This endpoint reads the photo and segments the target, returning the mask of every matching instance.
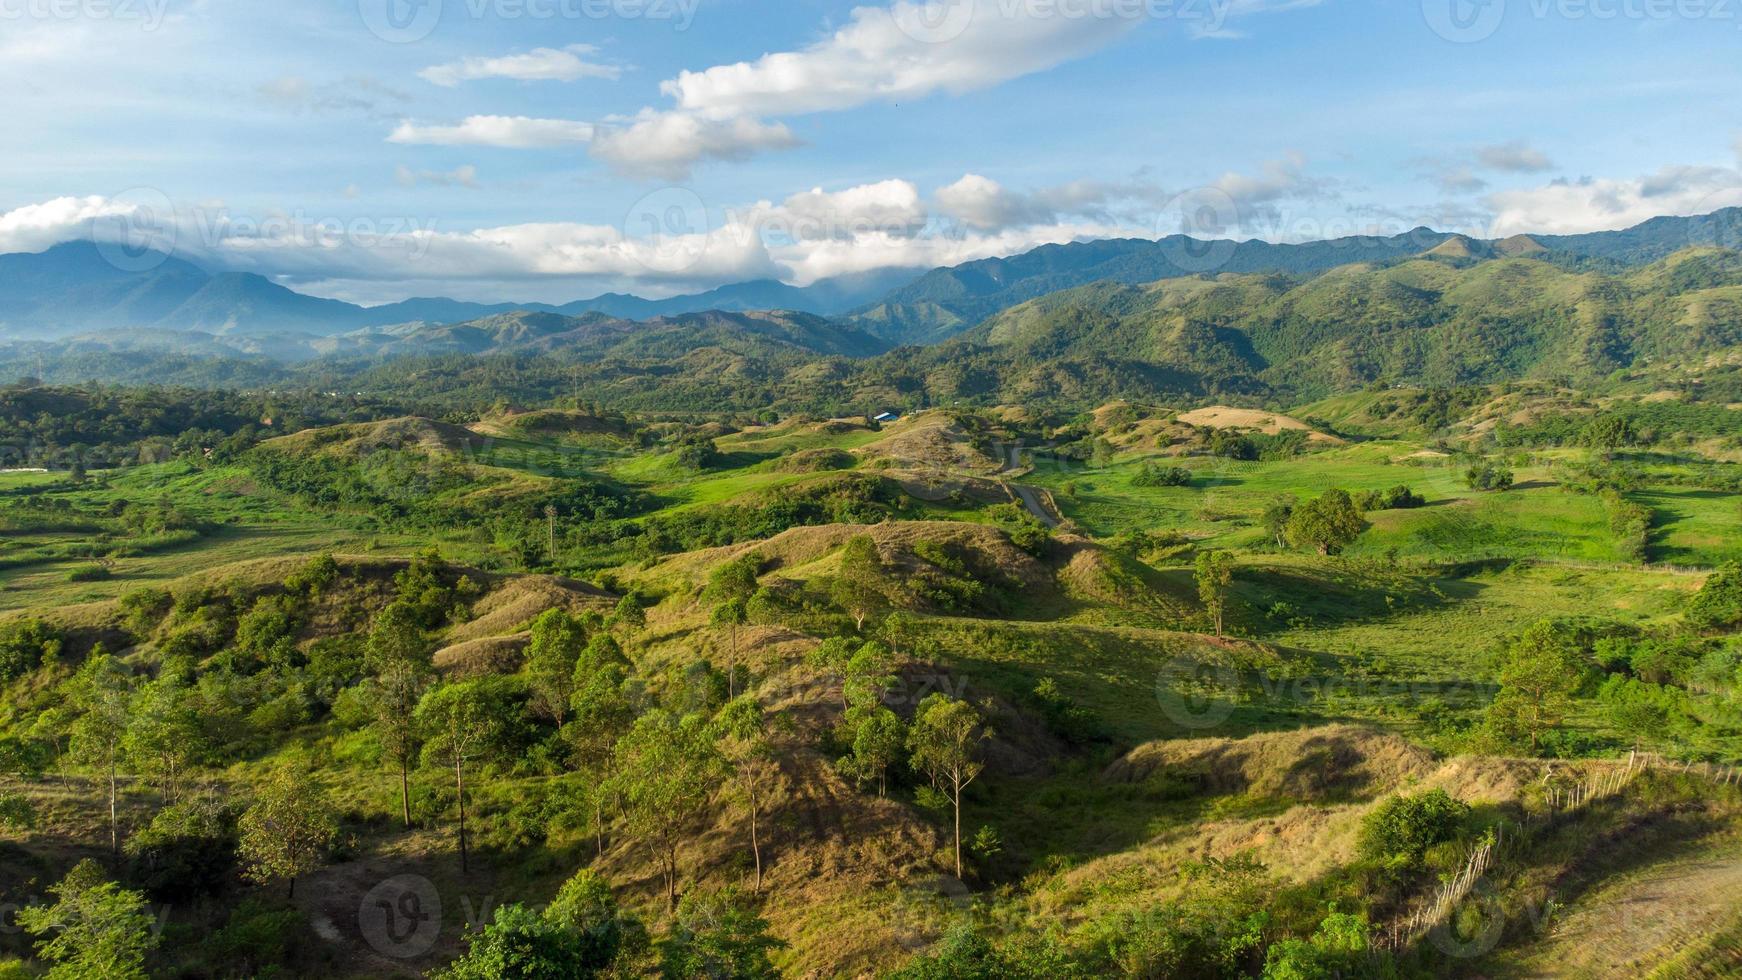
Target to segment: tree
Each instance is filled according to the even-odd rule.
[[[726,626],[729,630],[730,644],[727,671],[728,697],[735,697],[737,669],[739,628],[748,622],[746,599],[735,596],[722,601],[713,611],[711,622],[717,626]]]
[[[1312,548],[1322,555],[1336,554],[1354,542],[1366,527],[1365,519],[1347,492],[1340,489],[1331,489],[1321,496],[1295,508],[1286,526],[1285,534],[1289,542],[1296,547]]]
[[[434,689],[423,696],[414,714],[425,739],[424,752],[425,759],[452,769],[455,783],[459,849],[462,873],[469,871],[469,852],[467,832],[466,768],[495,748],[513,708],[505,704],[500,685],[504,678],[486,678],[477,680],[458,682]]]
[[[773,980],[779,975],[768,954],[787,945],[768,934],[769,923],[757,915],[732,889],[713,894],[686,896],[678,912],[670,935],[662,946],[662,975],[669,980],[688,980],[705,977],[730,977],[736,980]]]
[[[46,980],[149,980],[144,961],[160,942],[144,896],[108,880],[95,861],[85,860],[49,890],[57,899],[54,904],[23,908],[16,913],[17,923],[37,938],[35,948],[41,957],[56,964],[46,975]]]
[[[1348,976],[1387,975],[1388,960],[1373,961],[1368,923],[1359,916],[1335,912],[1334,907],[1309,940],[1286,939],[1273,945],[1267,950],[1262,980],[1331,980]]]
[[[120,846],[118,826],[118,769],[122,759],[129,722],[131,680],[117,661],[98,647],[70,682],[70,700],[78,713],[71,730],[70,751],[76,760],[98,767],[105,775],[107,781],[112,853],[119,854]]]
[[[660,858],[665,883],[668,909],[677,909],[677,850],[706,810],[717,778],[716,757],[700,717],[679,718],[658,708],[641,717],[617,745],[613,784],[624,805],[630,832],[652,846]]]
[[[769,734],[770,721],[759,702],[749,695],[730,702],[714,721],[715,744],[730,790],[744,805],[749,821],[754,870],[754,892],[761,893],[763,872],[760,829],[762,816],[778,786],[780,770]]]
[[[1498,674],[1500,690],[1488,709],[1488,723],[1491,731],[1504,742],[1515,743],[1527,736],[1531,751],[1537,751],[1543,733],[1558,726],[1571,704],[1573,694],[1582,686],[1587,667],[1582,653],[1566,638],[1558,634],[1555,623],[1545,621],[1532,626],[1512,646]]]
[[[24,619],[0,627],[0,685],[8,684],[46,663],[52,663],[58,658],[65,641],[60,632],[41,620]]]
[[[848,660],[843,671],[843,708],[849,710],[855,707],[880,705],[885,694],[898,684],[892,652],[880,643],[872,641],[864,644]]]
[[[885,617],[881,625],[881,633],[888,643],[895,657],[899,658],[903,656],[903,648],[911,637],[915,627],[914,617],[907,612],[896,610]]]
[[[907,736],[906,729],[895,712],[880,706],[849,711],[847,725],[852,732],[852,754],[839,761],[838,766],[862,785],[873,781],[877,783],[880,798],[886,794],[888,770],[900,761]]]
[[[1233,579],[1234,559],[1230,553],[1223,551],[1209,551],[1198,554],[1196,564],[1196,579],[1199,597],[1212,619],[1216,636],[1221,637],[1224,632],[1224,622],[1228,591]]]
[[[10,791],[0,791],[0,829],[12,833],[29,830],[36,826],[37,816],[35,808],[28,798],[19,793]]]
[[[418,755],[419,740],[414,713],[433,672],[432,658],[433,646],[419,622],[419,614],[410,604],[395,601],[385,609],[370,632],[366,645],[365,662],[374,675],[373,706],[373,726],[385,757],[399,768],[403,823],[408,829],[412,823],[409,803],[409,772]]]
[[[869,535],[860,535],[849,539],[842,551],[839,571],[832,585],[831,594],[836,605],[853,617],[857,629],[863,630],[865,621],[886,600],[882,589],[883,563],[875,541]]]
[[[1287,530],[1297,504],[1294,497],[1280,497],[1268,502],[1262,514],[1261,521],[1267,533],[1276,543],[1278,547],[1285,547],[1288,543]]]
[[[646,627],[647,623],[646,612],[639,595],[632,592],[623,596],[615,606],[613,616],[615,622],[625,628],[633,639],[634,633]]]
[[[607,973],[640,925],[622,915],[603,877],[585,869],[565,883],[553,903],[541,912],[516,903],[498,909],[484,928],[468,937],[468,953],[445,969],[434,974],[435,980],[571,980],[581,980]]]
[[[577,765],[594,778],[590,792],[594,813],[594,828],[599,856],[604,854],[604,814],[615,764],[615,745],[633,726],[637,713],[637,696],[630,690],[629,663],[609,636],[596,636],[576,666],[574,691],[571,702],[574,713],[573,720],[562,732]]]
[[[954,813],[954,849],[956,878],[963,878],[961,815],[962,792],[983,772],[984,765],[978,759],[979,744],[990,737],[979,713],[971,704],[934,692],[919,705],[909,735],[913,766],[926,774],[934,789],[950,798]]]
[[[124,740],[123,753],[145,772],[158,777],[165,798],[173,803],[179,799],[180,775],[203,747],[204,731],[181,678],[166,671],[155,681],[140,688],[133,698],[128,729]]]
[[[338,834],[336,819],[324,791],[304,777],[288,769],[280,769],[267,780],[240,819],[238,852],[244,863],[246,878],[260,884],[287,878],[292,898],[297,878],[321,867]]]
[[[588,641],[585,632],[577,619],[561,609],[549,609],[533,622],[525,668],[532,696],[532,707],[560,728],[566,722],[575,685],[576,667]]]

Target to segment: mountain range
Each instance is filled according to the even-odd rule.
[[[1216,275],[1277,275],[1308,278],[1357,263],[1382,267],[1426,255],[1451,262],[1530,256],[1567,268],[1617,272],[1655,262],[1689,246],[1742,243],[1742,207],[1705,216],[1658,218],[1627,230],[1567,236],[1519,236],[1491,242],[1424,228],[1389,237],[1353,237],[1296,244],[1196,240],[1189,238],[1103,240],[1044,246],[1019,255],[930,270],[886,270],[796,287],[770,280],[732,284],[705,293],[655,300],[614,293],[563,305],[471,302],[421,297],[373,308],[301,294],[253,273],[208,270],[174,255],[116,256],[91,242],[71,242],[40,253],[0,254],[0,337],[35,341],[99,334],[107,346],[204,348],[277,359],[519,349],[526,334],[568,338],[596,350],[630,321],[662,321],[657,336],[753,324],[752,334],[768,341],[768,324],[784,324],[785,342],[818,353],[866,357],[890,346],[935,344],[966,334],[987,320],[1033,299],[1094,283],[1135,285]],[[781,310],[785,316],[735,321],[717,316],[704,327],[672,317]],[[518,325],[506,343],[483,340],[499,334],[505,316]],[[525,314],[593,320],[561,327]],[[467,330],[429,329],[484,323]]]

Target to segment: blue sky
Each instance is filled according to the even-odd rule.
[[[655,296],[764,276],[799,282],[893,266],[930,267],[1080,238],[1188,233],[1289,240],[1429,225],[1487,235],[1620,228],[1660,213],[1693,213],[1742,203],[1742,0],[880,0],[323,0],[270,4],[237,0],[0,0],[0,86],[7,110],[0,164],[0,251],[35,250],[78,236],[145,238],[217,265],[267,273],[299,289],[372,303],[432,292],[469,298],[567,300],[614,288]]]

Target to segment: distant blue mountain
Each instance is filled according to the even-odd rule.
[[[922,270],[894,270],[824,281],[802,289],[771,280],[734,284],[700,294],[653,300],[628,295],[609,294],[560,306],[542,303],[472,303],[443,298],[418,298],[371,308],[301,294],[253,273],[210,272],[180,258],[158,254],[127,255],[117,262],[102,245],[73,241],[42,252],[0,255],[0,334],[18,337],[51,337],[120,330],[189,331],[222,336],[259,336],[284,333],[335,336],[361,329],[409,323],[455,324],[522,311],[577,315],[595,312],[633,321],[708,311],[738,312],[780,310],[832,316],[865,304],[921,274]]]

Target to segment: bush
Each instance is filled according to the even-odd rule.
[[[1454,838],[1460,825],[1469,815],[1470,807],[1437,789],[1414,796],[1395,796],[1385,801],[1364,819],[1359,846],[1362,857],[1389,863],[1403,862],[1411,864],[1419,864],[1429,848]]]
[[[1398,486],[1387,490],[1376,490],[1363,492],[1356,500],[1361,509],[1365,511],[1375,511],[1409,509],[1424,507],[1427,502],[1425,498],[1416,494],[1409,486]]]
[[[64,639],[60,632],[41,620],[24,619],[0,628],[0,684],[7,684],[57,658],[64,644]]]
[[[1484,460],[1470,467],[1466,474],[1466,483],[1471,489],[1483,492],[1502,492],[1510,489],[1514,486],[1515,478],[1513,471],[1503,465]]]
[[[1181,487],[1191,486],[1193,480],[1193,474],[1189,469],[1177,466],[1161,467],[1153,463],[1144,463],[1132,481],[1133,486],[1141,488]]]
[[[70,583],[84,583],[106,581],[112,578],[113,574],[108,567],[98,564],[92,564],[77,567],[68,572],[65,580]]]
[[[1710,577],[1690,604],[1687,614],[1688,621],[1698,629],[1712,631],[1731,629],[1742,626],[1742,564],[1732,562],[1725,565]]]

